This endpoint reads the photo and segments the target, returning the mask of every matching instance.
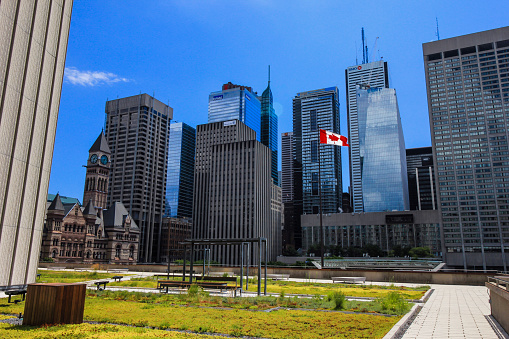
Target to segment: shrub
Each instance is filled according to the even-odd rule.
[[[391,311],[399,315],[406,314],[404,313],[408,312],[411,306],[409,302],[408,302],[398,293],[393,291],[389,293],[384,297],[376,299],[380,305],[382,310],[387,311]]]
[[[53,263],[54,261],[54,259],[50,257],[44,257],[43,259],[42,257],[42,262],[46,262]]]
[[[335,310],[341,310],[345,308],[346,306],[346,298],[344,294],[340,291],[332,291],[334,292],[330,292],[327,296],[327,301],[333,302],[332,303],[333,307],[331,307]]]

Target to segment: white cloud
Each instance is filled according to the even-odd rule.
[[[65,81],[70,83],[74,85],[91,86],[95,86],[105,84],[111,84],[121,82],[129,82],[129,79],[120,77],[114,73],[95,71],[81,71],[73,67],[65,68],[64,77]]]

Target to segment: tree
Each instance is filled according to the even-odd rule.
[[[433,256],[429,247],[414,247],[409,251],[409,255],[414,258],[426,258],[433,257]]]

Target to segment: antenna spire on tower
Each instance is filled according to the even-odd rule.
[[[439,30],[438,19],[436,16],[436,32],[437,40],[440,40]]]
[[[270,65],[268,65],[268,83],[270,86]]]
[[[362,63],[365,64],[366,62],[366,46],[365,42],[364,27],[362,27],[361,32],[362,42],[362,46],[363,56]]]

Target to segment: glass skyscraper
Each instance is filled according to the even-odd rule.
[[[261,104],[255,92],[253,92],[251,87],[236,85],[229,83],[222,86],[222,91],[213,92],[209,95],[208,116],[208,123],[226,121],[237,119],[242,122],[255,131],[257,140],[261,141]]]
[[[302,214],[319,214],[319,158],[321,162],[321,173],[322,201],[323,213],[337,213],[342,203],[341,151],[340,147],[328,145],[319,146],[319,130],[322,129],[340,134],[339,111],[339,95],[337,86],[323,89],[298,93],[293,100],[293,111],[294,137],[296,145],[296,158],[294,178],[295,182],[295,201],[296,211],[299,212],[300,201],[302,201]],[[298,184],[302,189],[297,189]]]
[[[363,200],[363,208],[364,212],[398,211],[409,210],[408,183],[406,163],[406,151],[395,89],[386,88],[359,88],[357,90],[357,102],[358,128]]]
[[[359,127],[357,109],[357,86],[361,85],[380,88],[389,88],[388,68],[387,62],[381,61],[376,61],[370,63],[352,66],[348,67],[345,71],[347,102],[347,110],[348,132],[350,163],[350,192],[352,200],[352,206],[355,212],[363,212],[363,196],[361,172],[361,163],[359,145]]]
[[[260,98],[261,102],[261,143],[270,148],[272,152],[271,159],[271,176],[274,181],[274,184],[278,185],[279,178],[278,177],[278,167],[277,163],[278,157],[278,119],[273,106],[273,96],[270,87],[270,72],[269,75],[269,79],[267,87]]]
[[[164,217],[183,218],[192,218],[192,213],[194,170],[195,155],[196,129],[182,122],[177,122],[170,125],[169,149],[168,154],[168,167],[165,202],[165,208]]]

